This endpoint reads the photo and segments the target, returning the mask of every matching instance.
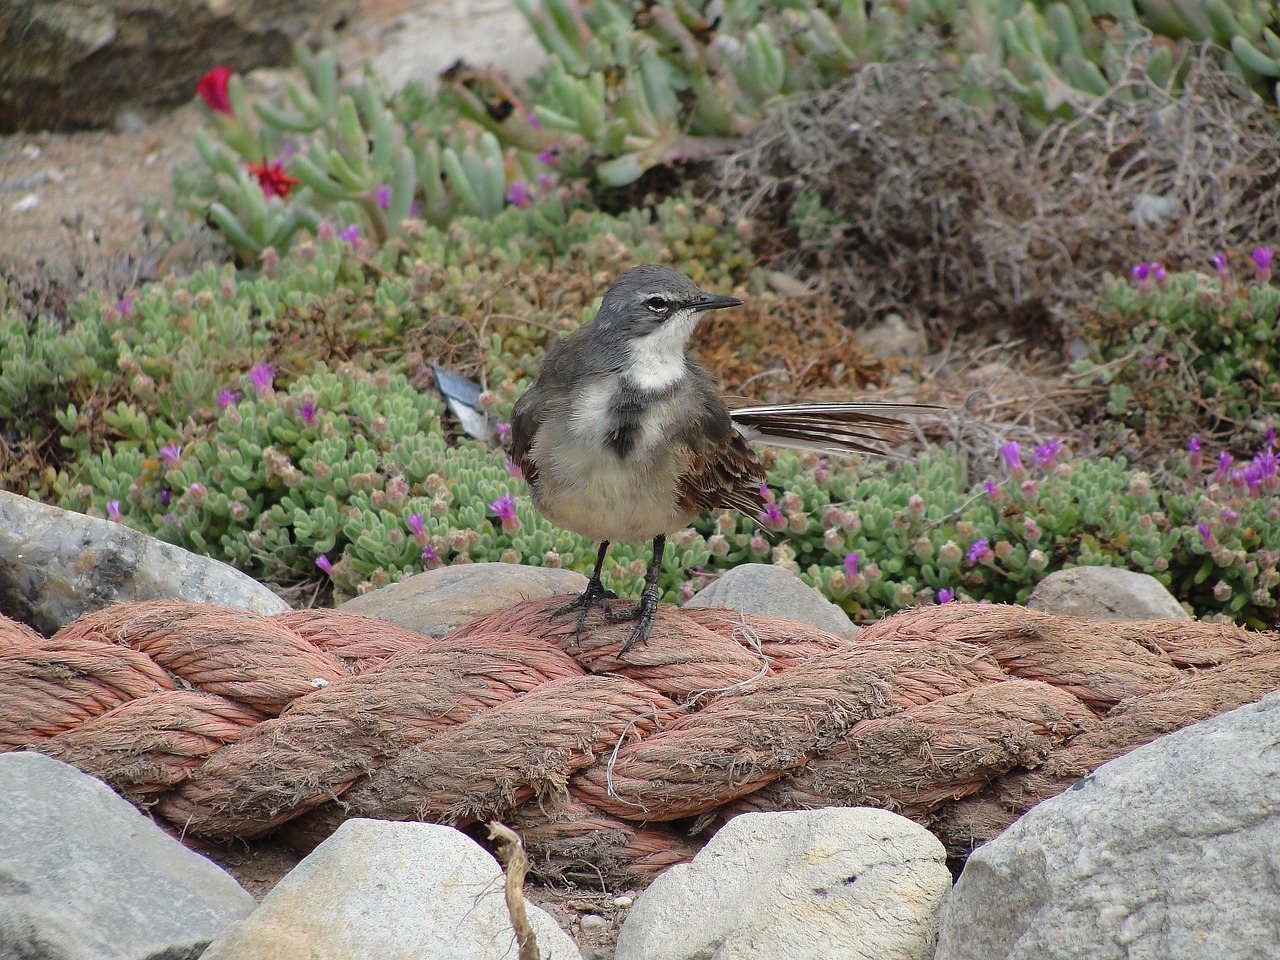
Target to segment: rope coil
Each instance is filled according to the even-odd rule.
[[[595,618],[579,646],[571,618],[550,618],[561,597],[519,603],[434,640],[372,618],[330,610],[296,611],[272,617],[171,600],[119,605],[87,615],[48,639],[0,617],[0,746],[44,751],[104,780],[185,835],[211,841],[254,838],[276,831],[308,850],[350,816],[432,820],[462,827],[496,818],[513,824],[542,872],[640,884],[694,852],[708,830],[738,812],[871,804],[902,812],[934,830],[953,853],[963,853],[1100,764],[1170,731],[1259,698],[1280,686],[1280,646],[1273,635],[1190,621],[1094,622],[1007,606],[952,604],[900,612],[847,641],[796,623],[709,609],[662,609],[650,643],[617,658],[627,626]]]

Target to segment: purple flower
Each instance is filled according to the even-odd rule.
[[[544,126],[541,120],[533,112],[529,112],[528,119],[530,125],[536,130],[542,130]]]
[[[515,463],[508,457],[504,456],[504,467],[510,477],[523,479],[523,474],[521,467]]]
[[[764,510],[760,512],[759,518],[765,526],[772,530],[776,531],[785,528],[787,524],[787,520],[775,502],[770,501],[766,505]]]
[[[188,493],[192,498],[197,500],[204,499],[207,493],[205,486],[198,482],[193,482],[188,488]]]
[[[858,575],[860,556],[857,552],[852,552],[845,555],[844,560],[844,569],[846,577],[852,578]]]
[[[220,409],[224,410],[236,404],[241,397],[240,393],[229,388],[224,388],[217,396],[216,401]]]
[[[1060,438],[1052,437],[1043,444],[1036,446],[1033,451],[1033,461],[1036,465],[1046,469],[1052,469],[1056,464],[1056,457],[1061,451],[1064,441]]]
[[[971,563],[976,564],[983,560],[986,555],[991,552],[987,538],[980,538],[969,547],[966,553],[966,559]]]
[[[388,185],[383,185],[377,190],[376,199],[378,204],[382,210],[387,211],[389,207],[391,195],[391,187]]]
[[[333,565],[326,555],[322,554],[315,559],[315,564],[321,571],[327,575],[332,575],[333,569]]]
[[[440,559],[437,553],[431,545],[427,544],[423,548],[421,556],[422,560],[427,563],[439,563]]]
[[[1189,439],[1188,444],[1189,461],[1192,466],[1200,466],[1202,462],[1202,443],[1200,439],[1194,436]]]
[[[420,536],[424,534],[424,526],[423,515],[419,513],[415,513],[407,516],[407,525],[411,532],[416,536]]]
[[[1024,471],[1021,454],[1020,444],[1016,441],[1010,441],[999,447],[999,455],[1005,466],[1013,476],[1020,476]]]
[[[298,413],[306,426],[314,426],[318,421],[314,403],[307,402],[301,405],[298,409]]]
[[[159,498],[160,504],[164,507],[168,507],[171,499],[171,492],[167,489],[163,489],[160,493]]]
[[[1225,525],[1232,526],[1238,522],[1239,518],[1239,513],[1229,508],[1223,508],[1220,512],[1220,518]]]
[[[1151,268],[1150,264],[1144,262],[1136,265],[1131,269],[1131,274],[1140,286],[1149,284]]]
[[[1226,478],[1233,462],[1233,457],[1225,451],[1219,454],[1217,462],[1216,474],[1219,480]]]
[[[338,236],[349,244],[350,246],[355,247],[359,239],[359,227],[357,223],[353,223],[348,225],[345,229],[339,232]]]
[[[1167,281],[1167,273],[1164,267],[1158,263],[1152,263],[1151,266],[1152,275],[1156,282],[1164,285]]]
[[[488,507],[500,521],[504,530],[513,531],[520,528],[521,523],[515,513],[513,496],[509,492],[504,494],[497,500],[489,504]]]
[[[512,427],[510,423],[497,423],[495,426],[495,431],[499,439],[503,441],[510,440],[512,433]]]
[[[1211,263],[1215,268],[1221,278],[1225,280],[1228,275],[1228,267],[1226,254],[1222,251],[1217,251],[1211,259]]]
[[[1217,542],[1207,523],[1201,523],[1196,526],[1202,542],[1206,549],[1213,549],[1217,546]]]
[[[126,315],[132,310],[134,298],[133,293],[125,295],[122,299],[115,304],[115,311],[122,317]]]
[[[1264,430],[1263,439],[1267,447],[1273,449],[1277,447],[1277,437],[1274,428],[1269,426]]]
[[[159,452],[160,458],[173,467],[181,466],[182,462],[181,454],[182,452],[182,445],[166,444]]]
[[[252,383],[259,394],[264,394],[272,389],[273,381],[277,371],[275,367],[269,363],[262,363],[253,367],[249,373]]]
[[[409,213],[411,218],[416,219],[420,217],[421,209],[421,204],[416,200],[412,202]]]
[[[1256,268],[1258,279],[1264,282],[1269,280],[1271,272],[1271,266],[1274,254],[1273,248],[1266,246],[1260,246],[1253,251],[1252,258]]]
[[[558,152],[553,148],[542,151],[536,155],[538,161],[546,165],[555,165],[558,161]]]
[[[942,588],[937,591],[937,604],[946,604],[954,601],[955,591],[949,588]]]
[[[120,509],[120,501],[117,499],[107,501],[106,506],[108,519],[115,522],[121,522],[123,519]]]
[[[526,184],[522,180],[517,180],[512,182],[505,196],[506,201],[514,206],[521,208],[525,208],[529,206],[531,202]]]
[[[1251,463],[1261,480],[1275,475],[1280,464],[1275,452],[1268,448],[1255,455]]]
[[[1000,490],[996,483],[992,480],[988,480],[983,483],[983,490],[991,501],[998,501],[1001,495]]]

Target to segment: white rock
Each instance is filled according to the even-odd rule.
[[[1069,790],[1040,804],[972,855],[944,909],[937,960],[1263,960],[1280,954],[1280,698],[1276,694],[1161,738],[1100,767]]]
[[[772,564],[747,563],[739,565],[727,571],[693,597],[686,606],[693,607],[723,607],[731,610],[795,621],[847,638],[860,632],[844,611],[789,571]]]
[[[0,958],[22,960],[121,960],[125,958],[193,957],[229,923],[250,914],[253,898],[219,867],[181,845],[103,783],[58,760],[35,753],[15,752],[0,755]]]
[[[1190,615],[1163,585],[1151,575],[1121,568],[1086,566],[1055,571],[1038,583],[1027,601],[1028,608],[1052,613],[1079,616],[1094,620],[1111,621],[1154,619],[1190,620]]]
[[[639,896],[622,927],[615,960],[690,960],[713,957],[717,960],[926,960],[932,957],[939,910],[951,884],[942,844],[925,829],[896,814],[872,808],[828,808],[814,811],[742,814],[725,825],[691,863],[672,867]]]
[[[350,960],[511,960],[518,954],[505,903],[501,870],[491,855],[459,830],[434,824],[350,819],[278,883],[249,918],[228,928],[202,956],[202,960],[297,960],[339,958]],[[580,951],[549,915],[525,901],[543,960],[578,960]]]
[[[173,598],[193,602],[207,602],[269,615],[289,610],[289,606],[266,587],[224,563],[198,555],[116,523],[86,516],[0,490],[0,609],[50,635],[80,616],[115,602]]]

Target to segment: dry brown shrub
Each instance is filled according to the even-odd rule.
[[[990,320],[1019,321],[1039,337],[1065,332],[1099,288],[1105,272],[1123,273],[1135,262],[1157,259],[1170,268],[1203,267],[1216,249],[1244,247],[1276,237],[1280,223],[1280,164],[1275,113],[1234,77],[1215,67],[1205,53],[1189,59],[1180,92],[1159,87],[1136,68],[1145,50],[1135,46],[1130,77],[1087,106],[1076,120],[1054,123],[1038,136],[1031,134],[1010,94],[995,84],[995,107],[985,112],[957,101],[942,74],[915,61],[869,65],[840,87],[791,100],[778,108],[747,147],[722,161],[717,176],[725,207],[762,216],[784,232],[798,193],[813,189],[841,226],[823,251],[806,249],[792,236],[775,234],[774,263],[784,269],[817,274],[854,321],[894,311],[925,322],[936,332]]]

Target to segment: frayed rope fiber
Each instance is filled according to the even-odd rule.
[[[35,749],[103,779],[185,837],[216,842],[280,833],[300,849],[310,849],[350,816],[425,820],[465,827],[498,819],[518,829],[540,874],[635,885],[690,857],[717,825],[739,812],[870,804],[899,812],[935,831],[953,854],[962,855],[1099,765],[1172,730],[1258,699],[1280,686],[1280,643],[1276,635],[1193,621],[1097,622],[1000,605],[950,604],[899,612],[847,640],[792,622],[716,610],[663,608],[649,644],[616,657],[629,626],[592,619],[580,645],[571,618],[551,618],[562,597],[518,603],[433,640],[381,620],[332,610],[305,610],[269,617],[208,605],[165,601],[116,605],[83,617],[48,639],[0,616],[0,749]]]

